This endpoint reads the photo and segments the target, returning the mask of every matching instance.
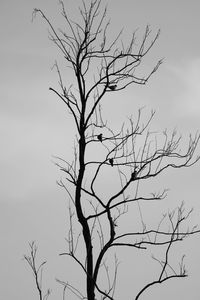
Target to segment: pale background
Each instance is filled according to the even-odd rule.
[[[16,1],[0,0],[0,34],[1,38],[0,59],[0,125],[1,139],[0,162],[0,299],[8,300],[13,299],[38,299],[30,270],[22,259],[24,253],[28,253],[28,241],[36,240],[39,247],[39,258],[48,259],[49,264],[44,274],[47,284],[53,291],[50,299],[61,299],[61,289],[54,282],[54,278],[60,276],[64,280],[64,273],[69,281],[72,270],[68,267],[66,258],[59,258],[57,254],[65,250],[67,207],[66,194],[56,186],[56,181],[61,175],[52,162],[52,155],[70,156],[73,149],[71,120],[63,106],[49,90],[49,86],[56,86],[57,80],[56,73],[50,69],[58,55],[56,48],[48,41],[47,25],[39,18],[31,22],[32,11],[34,7],[43,9],[54,23],[59,26],[59,6],[57,0],[20,0]],[[150,24],[154,33],[160,27],[161,33],[159,40],[152,50],[147,63],[151,66],[160,58],[165,58],[164,63],[146,87],[132,87],[116,100],[115,111],[123,118],[143,105],[149,112],[153,107],[157,112],[154,121],[154,127],[161,131],[167,127],[171,129],[175,127],[185,136],[199,129],[200,123],[200,20],[199,16],[200,4],[199,0],[110,0],[108,14],[112,20],[114,31],[124,26],[125,39],[132,30],[139,28],[141,33],[146,24]],[[181,247],[180,256],[185,246],[186,261],[190,276],[186,279],[170,281],[162,286],[155,287],[140,299],[199,299],[200,289],[199,281],[200,253],[200,235],[187,240]],[[199,164],[190,169],[167,173],[161,177],[163,186],[171,188],[167,207],[173,207],[184,199],[188,208],[195,207],[192,223],[200,223],[200,211],[199,184],[200,168]],[[122,299],[133,299],[137,290],[154,277],[155,264],[150,260],[149,269],[141,269],[137,262],[137,255],[132,261],[133,271],[124,272],[118,285],[125,288]],[[75,18],[76,14],[75,7],[81,2],[77,1],[66,1],[66,5]],[[136,285],[137,272],[140,279],[140,285]],[[155,211],[147,211],[153,218]]]

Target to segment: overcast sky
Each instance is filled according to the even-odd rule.
[[[57,86],[56,72],[51,69],[55,59],[59,59],[60,54],[48,39],[47,26],[40,17],[31,22],[33,8],[42,8],[53,22],[59,27],[59,6],[57,0],[0,0],[0,34],[1,38],[0,73],[0,131],[1,135],[0,166],[0,267],[0,299],[8,300],[13,299],[37,299],[31,273],[22,258],[28,250],[28,241],[36,240],[39,246],[40,257],[48,258],[51,262],[44,276],[48,276],[48,282],[56,291],[50,299],[61,299],[61,293],[54,285],[54,278],[59,276],[59,268],[66,262],[57,258],[57,254],[65,250],[65,243],[67,207],[66,194],[56,186],[56,180],[62,176],[52,162],[52,154],[67,157],[73,152],[73,129],[70,117],[56,97],[48,91],[49,86]],[[145,106],[145,111],[156,110],[153,126],[159,131],[175,128],[182,133],[185,143],[190,132],[195,133],[200,127],[200,41],[199,33],[200,23],[199,13],[200,8],[200,0],[108,0],[108,14],[111,18],[111,26],[114,32],[123,27],[125,40],[137,27],[139,35],[148,23],[152,26],[152,34],[161,28],[160,38],[152,50],[147,63],[151,68],[159,58],[164,58],[164,63],[145,87],[130,87],[123,96],[116,98],[115,112],[123,119],[140,107]],[[165,284],[161,287],[155,288],[141,299],[170,299],[195,300],[199,299],[200,236],[188,239],[184,244],[187,255],[186,261],[190,276],[189,278]],[[188,169],[169,173],[162,177],[164,187],[170,188],[169,199],[169,207],[173,207],[173,202],[185,201],[188,208],[195,207],[193,218],[194,223],[200,222],[200,207],[199,188],[200,164]],[[81,1],[66,1],[67,10],[76,18],[76,7]],[[134,299],[134,294],[129,291],[123,299]],[[141,285],[149,279],[141,275],[144,270],[140,270]],[[130,284],[127,289],[131,290],[131,273],[126,282]]]

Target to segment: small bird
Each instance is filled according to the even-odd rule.
[[[135,169],[134,171],[131,175],[131,179],[132,181],[136,179],[137,175],[137,171]]]
[[[116,90],[117,86],[116,84],[114,85],[108,85],[108,88],[113,91]]]
[[[113,158],[110,158],[109,161],[110,164],[113,168],[113,162],[114,162]]]
[[[102,142],[102,132],[101,134],[97,135],[98,140],[101,142]]]

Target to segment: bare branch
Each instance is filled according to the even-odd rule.
[[[35,280],[36,287],[39,295],[39,299],[41,300],[45,300],[49,297],[50,293],[50,289],[49,288],[44,296],[43,297],[42,286],[42,277],[43,267],[46,263],[46,261],[43,262],[37,266],[36,258],[37,256],[37,247],[34,241],[30,243],[29,242],[30,251],[30,255],[24,255],[24,258],[30,267],[33,273]]]

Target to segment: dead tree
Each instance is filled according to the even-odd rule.
[[[112,41],[109,35],[109,27],[110,23],[106,21],[107,15],[107,8],[101,8],[102,0],[95,0],[87,1],[83,0],[79,11],[81,19],[77,22],[70,19],[65,8],[64,1],[60,1],[61,12],[68,28],[63,30],[55,27],[41,9],[35,9],[33,14],[42,16],[49,27],[50,38],[60,51],[65,61],[64,66],[69,67],[73,75],[72,84],[63,75],[61,66],[55,63],[59,81],[59,88],[49,88],[62,102],[73,118],[77,133],[75,140],[74,159],[71,163],[64,158],[58,157],[56,163],[64,173],[64,178],[57,183],[65,189],[69,197],[69,218],[68,251],[60,254],[70,256],[80,267],[84,271],[86,280],[86,291],[81,291],[67,282],[58,280],[64,286],[64,292],[67,288],[81,299],[115,299],[115,291],[118,266],[117,258],[115,258],[113,269],[106,261],[107,255],[113,253],[111,249],[132,247],[135,251],[143,251],[150,246],[164,247],[165,255],[163,259],[152,257],[160,264],[161,270],[155,279],[139,291],[132,291],[137,295],[133,298],[137,300],[143,292],[153,285],[160,283],[172,278],[179,278],[187,276],[182,256],[178,270],[174,270],[170,262],[170,250],[175,243],[198,231],[195,227],[186,230],[184,225],[191,212],[186,212],[182,204],[177,208],[163,217],[157,226],[152,227],[142,219],[136,230],[124,228],[123,224],[124,220],[123,216],[136,213],[141,202],[159,201],[166,197],[167,191],[157,192],[144,196],[140,187],[145,181],[158,176],[169,168],[178,169],[191,166],[198,161],[199,157],[193,157],[199,139],[198,135],[189,137],[188,146],[181,151],[181,138],[174,130],[171,134],[166,131],[160,135],[150,132],[149,125],[154,115],[153,111],[145,122],[141,122],[142,110],[139,108],[137,117],[131,117],[118,129],[110,127],[109,122],[105,121],[102,110],[102,99],[109,99],[110,95],[121,95],[123,90],[134,84],[145,85],[152,75],[156,72],[162,61],[158,61],[149,73],[141,75],[144,59],[152,48],[159,37],[159,30],[153,37],[148,25],[140,42],[134,31],[130,40],[127,44],[121,43],[122,30]],[[115,190],[111,192],[102,183],[108,172],[112,172],[112,178],[116,181]],[[100,275],[103,268],[106,273],[108,284],[102,284]],[[80,232],[76,236],[74,228],[80,228]],[[110,176],[105,180],[109,183]]]

